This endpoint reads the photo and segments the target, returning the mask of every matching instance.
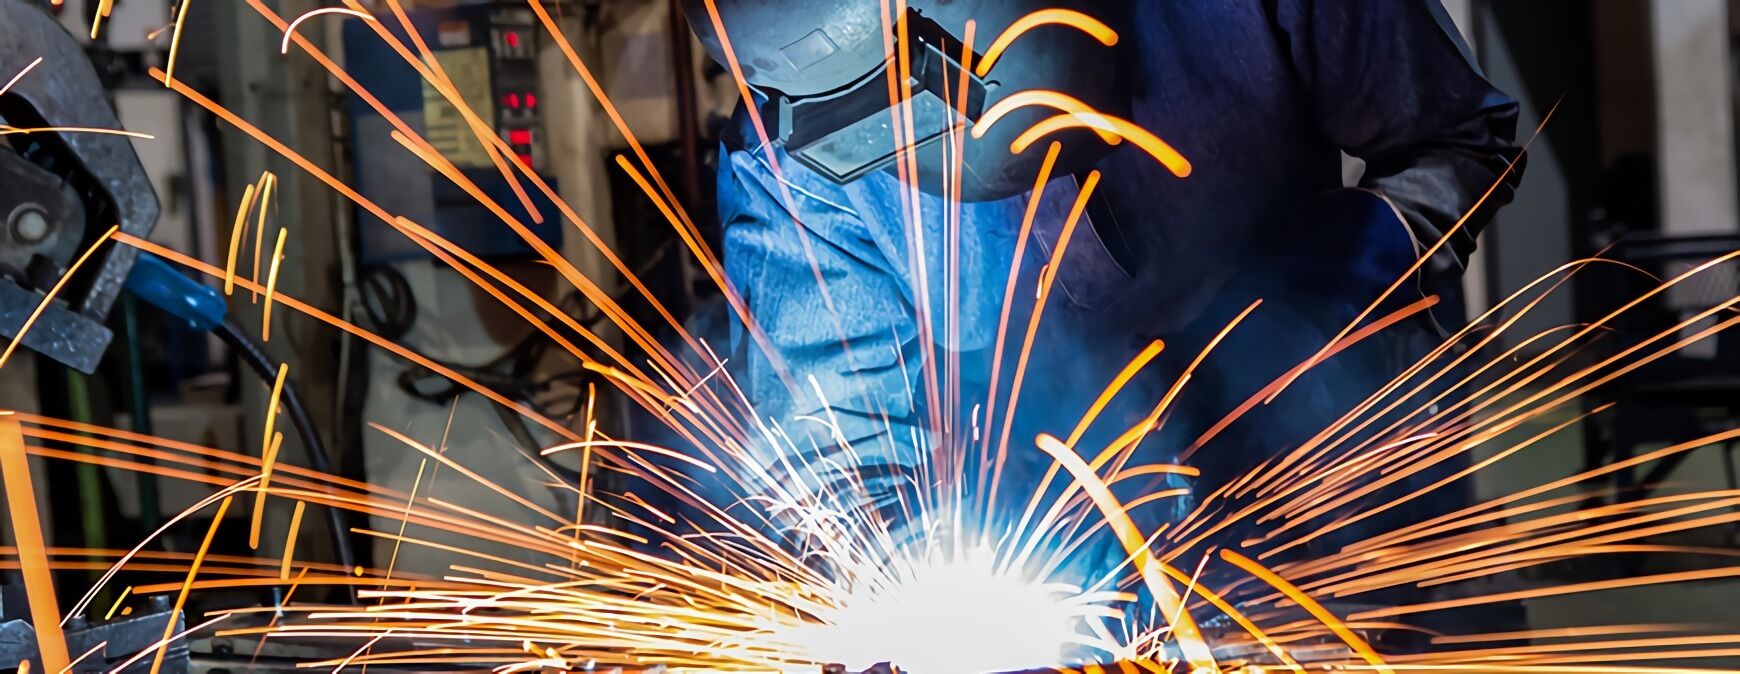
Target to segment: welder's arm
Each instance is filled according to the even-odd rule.
[[[1453,289],[1475,247],[1475,238],[1497,208],[1510,201],[1522,168],[1505,175],[1505,169],[1519,156],[1515,141],[1519,104],[1489,84],[1472,60],[1470,52],[1438,0],[1275,0],[1276,21],[1303,83],[1317,103],[1314,111],[1326,136],[1350,154],[1366,161],[1367,169],[1358,187],[1382,195],[1403,216],[1417,253],[1434,244],[1495,185],[1497,189],[1423,268],[1422,288],[1429,293]]]
[[[961,205],[958,231],[946,232],[950,212],[940,199],[923,196],[918,229],[904,209],[904,189],[894,177],[876,173],[845,186],[835,185],[791,161],[780,151],[728,150],[723,152],[718,187],[726,273],[771,343],[777,358],[762,352],[747,334],[736,340],[741,385],[762,416],[777,421],[792,441],[767,444],[760,459],[777,476],[791,463],[799,473],[818,470],[817,484],[853,470],[865,478],[871,499],[885,506],[912,480],[922,439],[926,387],[919,384],[925,365],[937,348],[965,351],[986,348],[991,341],[1014,246],[1012,222],[1018,222],[1025,198]],[[916,316],[927,304],[933,317],[931,340],[923,340]],[[783,360],[792,389],[780,378],[778,360]],[[929,289],[930,302],[920,302],[917,288]],[[771,157],[781,160],[779,178],[772,171]],[[923,268],[913,261],[922,246]]]
[[[904,473],[912,454],[889,436],[907,434],[914,413],[907,376],[896,353],[910,348],[916,332],[899,278],[888,266],[843,189],[819,179],[788,160],[781,164],[791,200],[789,209],[766,156],[757,151],[727,149],[721,152],[719,203],[726,275],[773,348],[771,355],[739,324],[733,342],[733,373],[763,422],[777,428],[769,441],[755,444],[756,459],[773,481],[791,488],[806,484],[807,490],[787,489],[793,496],[831,492],[836,499],[854,495],[837,493],[857,473],[867,476]],[[894,487],[872,478],[864,481],[868,499],[883,501]],[[761,487],[776,491],[782,487],[770,483]]]

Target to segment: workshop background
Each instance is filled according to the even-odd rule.
[[[1493,82],[1523,102],[1525,134],[1556,109],[1533,148],[1523,188],[1487,231],[1466,283],[1471,314],[1572,258],[1600,253],[1660,272],[1740,248],[1736,57],[1740,52],[1740,0],[1450,0],[1447,4]],[[124,127],[156,136],[134,141],[162,209],[149,239],[209,261],[226,255],[239,203],[268,171],[275,177],[266,217],[290,230],[277,288],[347,318],[557,417],[585,405],[593,378],[463,278],[283,159],[149,79],[145,70],[165,61],[170,0],[119,0],[91,54]],[[455,84],[667,304],[705,335],[724,338],[719,299],[660,211],[614,162],[628,148],[555,44],[516,3],[406,2]],[[389,139],[387,124],[304,56],[278,54],[281,32],[239,0],[198,2],[187,17],[175,75],[355,185],[364,195],[433,228],[507,271],[585,324],[604,325],[549,267],[529,261],[524,243],[494,234],[494,218]],[[534,485],[551,479],[532,461],[489,460],[549,441],[483,397],[458,394],[444,379],[297,313],[279,311],[266,352],[285,364],[333,461],[350,476],[409,491],[422,457],[368,426],[373,423],[422,439],[500,483]],[[80,375],[47,356],[19,357],[0,373],[0,407],[43,412],[215,447],[254,447],[272,384],[241,361],[232,347],[148,308],[118,305],[108,322],[115,335],[94,376]],[[710,234],[718,131],[737,96],[729,76],[707,59],[668,0],[566,0],[549,6],[701,228]],[[1504,494],[1540,474],[1560,474],[1740,423],[1740,343],[1725,335],[1613,389],[1621,406],[1504,468],[1477,474],[1482,495]],[[38,468],[52,545],[120,548],[202,496],[133,472],[110,471],[95,480],[64,462]],[[458,118],[357,20],[306,23],[300,33],[342,56],[347,70],[464,167],[467,134]],[[1685,622],[1732,625],[1740,580],[1530,600],[1526,608],[1542,624]],[[1637,279],[1590,273],[1576,277],[1529,316],[1516,335],[1597,318]],[[1711,446],[1678,463],[1615,478],[1631,484],[1672,483],[1735,490],[1734,447]],[[574,230],[552,217],[537,232],[592,278],[621,280]],[[1604,568],[1551,564],[1529,572],[1587,578],[1672,570],[1680,558],[1663,554]],[[1657,310],[1668,313],[1739,293],[1733,273],[1671,295]],[[458,480],[441,482],[441,499],[486,510],[500,499]],[[1735,553],[1740,527],[1660,541]],[[634,438],[633,420],[619,398],[600,395],[598,419],[614,431]],[[74,35],[86,34],[93,0],[66,0],[59,18]],[[239,291],[230,297],[230,316],[258,333],[258,297]],[[331,556],[325,522],[309,518],[304,556]],[[439,573],[450,560],[422,553],[397,559],[400,568]],[[359,562],[390,555],[390,542],[354,536]],[[287,432],[281,459],[307,466],[304,437]],[[287,18],[316,8],[314,0],[266,2]],[[486,191],[508,189],[485,160],[475,177]],[[560,495],[533,487],[524,495],[554,507]],[[281,528],[290,508],[273,507],[266,516]],[[623,293],[632,311],[652,311]],[[394,518],[353,526],[392,527]],[[258,554],[277,556],[268,540]]]

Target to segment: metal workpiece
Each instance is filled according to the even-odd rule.
[[[43,311],[25,335],[23,346],[48,356],[67,366],[88,374],[94,373],[114,334],[106,326],[70,309],[57,300]],[[7,279],[0,279],[0,336],[14,338],[20,328],[43,299],[44,292],[25,289]]]
[[[168,622],[173,620],[172,634],[186,629],[183,615],[173,610],[167,595],[155,595],[146,602],[143,612],[95,624],[80,616],[70,619],[63,627],[68,650],[74,656],[91,652],[71,668],[70,674],[109,672],[121,674],[151,671],[152,657],[148,655],[119,668],[124,663],[157,644],[163,637]],[[0,663],[30,662],[34,671],[42,671],[34,626],[26,619],[24,588],[19,585],[0,586]],[[160,672],[182,674],[189,671],[189,649],[185,639],[168,644]]]
[[[0,121],[7,130],[0,145],[0,244],[0,337],[16,338],[24,323],[74,259],[111,225],[130,235],[145,237],[155,224],[160,205],[129,138],[120,135],[77,131],[30,131],[51,128],[118,130],[122,128],[97,74],[79,44],[55,20],[25,0],[0,0],[0,72],[7,77],[24,71],[40,57],[41,64],[22,77],[0,99]],[[103,324],[133,265],[137,252],[129,246],[111,244],[96,252],[42,313],[22,344],[86,373],[93,372],[112,336]]]

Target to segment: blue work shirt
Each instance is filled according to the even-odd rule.
[[[1494,195],[1403,291],[1452,294],[1476,235],[1494,208],[1510,199],[1517,104],[1486,81],[1437,0],[1171,0],[1135,2],[1120,32],[1136,123],[1170,143],[1195,165],[1190,177],[1178,179],[1142,151],[1125,143],[1098,164],[1110,216],[1078,230],[1058,271],[1027,369],[1006,481],[1021,482],[1050,462],[1032,445],[1035,431],[1064,436],[1118,369],[1154,338],[1170,342],[1161,361],[1180,365],[1251,298],[1238,293],[1240,275],[1268,277],[1259,293],[1288,287],[1289,268],[1307,276],[1333,267],[1327,291],[1289,298],[1282,310],[1253,313],[1247,339],[1223,343],[1182,396],[1202,399],[1177,426],[1199,428],[1317,348],[1395,278],[1496,184]],[[996,414],[986,426],[984,356],[994,341],[1027,196],[959,206],[959,231],[951,237],[943,199],[921,196],[921,230],[910,230],[901,182],[886,172],[838,186],[801,167],[778,147],[761,147],[741,111],[733,134],[750,142],[725,145],[718,180],[726,273],[778,355],[771,359],[741,327],[736,334],[736,378],[765,420],[777,422],[793,440],[760,447],[764,464],[816,451],[845,465],[912,467],[916,445],[978,448],[977,434],[997,434],[1040,273],[1076,191],[1073,179],[1048,184],[1013,301]],[[1300,222],[1300,209],[1343,185],[1342,152],[1368,165],[1356,188],[1380,195],[1400,220]],[[946,353],[962,354],[959,396],[941,436],[924,439],[927,385],[920,364]],[[1101,438],[1121,432],[1155,404],[1165,380],[1129,390],[1096,427]],[[934,335],[924,344],[919,323],[920,287],[927,288]],[[1141,462],[1165,460],[1181,447],[1161,441]],[[1282,448],[1268,447],[1236,460],[1248,464]]]

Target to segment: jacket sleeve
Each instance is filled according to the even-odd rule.
[[[780,149],[729,141],[721,151],[718,185],[726,275],[771,343],[773,358],[740,331],[734,345],[733,375],[771,433],[755,457],[775,478],[792,471],[805,481],[835,491],[840,477],[852,477],[871,502],[884,503],[911,478],[929,444],[922,421],[928,393],[920,378],[937,350],[969,351],[990,345],[1014,247],[1011,217],[1018,220],[1025,198],[960,206],[958,227],[949,227],[954,212],[937,198],[922,194],[917,219],[904,208],[911,193],[892,176],[876,173],[847,185],[836,185],[795,163]],[[930,341],[925,341],[917,318],[926,306],[932,314]],[[789,373],[784,382],[775,368],[782,359]],[[920,289],[928,290],[930,300],[921,302]]]
[[[1289,52],[1324,135],[1350,155],[1363,159],[1367,166],[1359,187],[1383,196],[1403,218],[1419,253],[1443,237],[1491,189],[1490,197],[1423,268],[1422,287],[1431,293],[1453,289],[1475,247],[1476,238],[1497,208],[1509,202],[1521,178],[1520,151],[1515,142],[1519,105],[1487,81],[1439,0],[1271,0],[1278,34]]]
[[[900,420],[911,412],[903,402],[907,388],[893,355],[913,333],[896,276],[889,272],[859,231],[862,222],[845,199],[788,182],[789,208],[778,188],[779,181],[758,151],[728,151],[721,154],[719,209],[723,230],[723,255],[727,278],[744,299],[750,314],[766,335],[774,353],[767,353],[739,326],[732,349],[742,363],[739,382],[764,422],[772,421],[797,444],[855,442],[877,434],[884,415]],[[840,426],[841,438],[820,421]]]
[[[727,142],[721,148],[718,178],[718,201],[725,273],[772,348],[764,350],[740,323],[734,328],[730,370],[757,418],[744,421],[754,436],[747,450],[760,484],[747,485],[759,495],[787,504],[827,494],[828,507],[855,507],[892,498],[895,476],[911,473],[914,402],[910,377],[921,361],[913,345],[917,331],[903,278],[884,255],[872,229],[875,214],[864,214],[843,187],[830,183],[790,160],[781,149]],[[746,124],[741,113],[734,124]]]

